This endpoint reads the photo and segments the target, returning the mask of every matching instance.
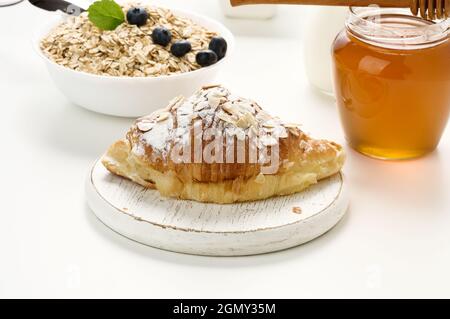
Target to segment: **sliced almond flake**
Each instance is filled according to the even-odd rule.
[[[206,85],[202,86],[202,90],[207,90],[212,88],[221,87],[221,85],[219,84],[212,84],[210,85]]]
[[[258,111],[257,115],[256,116],[257,119],[261,121],[267,121],[273,119],[269,114],[263,111]]]
[[[241,112],[248,112],[254,114],[255,110],[254,109],[250,104],[246,103],[233,103],[234,107]]]
[[[236,122],[228,115],[223,112],[218,112],[216,116],[220,119],[231,124],[236,125]]]
[[[229,103],[226,103],[222,104],[222,109],[231,114],[233,114],[237,113],[237,109],[235,108],[233,104]]]
[[[184,97],[182,96],[178,96],[176,97],[170,101],[168,106],[166,107],[169,109],[177,109],[184,100]]]
[[[300,135],[298,131],[298,130],[291,128],[289,128],[289,132],[294,135],[297,136],[299,136]]]
[[[238,127],[246,129],[246,128],[250,127],[250,123],[243,117],[240,117],[236,122],[236,124]]]
[[[300,124],[290,123],[284,123],[283,126],[287,128],[297,128],[301,126]]]
[[[136,124],[139,130],[143,132],[146,132],[152,129],[155,125],[155,123],[154,122],[144,121],[140,121],[142,122],[137,122],[137,124]]]
[[[214,95],[210,95],[209,97],[208,95],[208,103],[211,107],[215,109],[216,108],[224,101],[221,96]]]
[[[157,118],[157,122],[161,122],[167,120],[171,114],[168,112],[164,112],[160,114],[159,115]]]

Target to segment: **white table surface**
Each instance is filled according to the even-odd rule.
[[[40,60],[33,52],[29,40],[32,29],[40,25],[48,14],[23,2],[15,6],[0,8],[0,69],[1,145],[0,297],[146,297],[150,298],[259,297],[450,297],[450,138],[448,129],[437,152],[421,159],[403,162],[385,162],[369,159],[348,149],[348,160],[344,169],[351,192],[351,208],[342,222],[328,234],[308,244],[282,252],[252,257],[226,258],[199,257],[172,253],[144,246],[128,240],[113,232],[98,221],[86,205],[83,182],[88,168],[110,143],[124,134],[132,120],[98,115],[72,105],[57,91]],[[223,19],[214,1],[194,0],[167,1],[191,8],[224,21],[237,36],[237,51],[231,65],[221,76],[221,81],[240,93],[256,99],[268,109],[282,116],[304,123],[304,128],[312,134],[345,143],[333,100],[317,93],[308,86],[303,70],[301,52],[301,23],[306,11],[300,7],[280,8],[278,17],[268,22],[235,21]]]

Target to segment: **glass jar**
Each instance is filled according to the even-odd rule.
[[[351,147],[362,153],[373,157],[385,159],[404,159],[418,157],[434,150],[438,144],[448,119],[450,108],[450,61],[449,20],[431,22],[414,16],[406,9],[367,7],[369,8],[351,8],[345,29],[338,34],[333,45],[333,67],[334,87],[341,119],[346,138]]]

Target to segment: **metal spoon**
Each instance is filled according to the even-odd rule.
[[[74,15],[76,16],[80,14],[86,10],[70,2],[63,0],[28,0],[31,4],[41,9],[49,11],[55,11],[59,10],[69,15]]]

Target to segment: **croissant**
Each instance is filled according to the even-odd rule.
[[[222,86],[205,86],[189,98],[178,97],[171,101],[167,107],[154,112],[150,115],[137,119],[128,132],[126,138],[113,143],[102,158],[102,163],[110,172],[124,177],[145,187],[158,190],[162,196],[222,204],[266,199],[273,196],[293,194],[301,191],[320,180],[340,171],[344,163],[345,155],[342,147],[334,142],[312,139],[295,124],[289,124],[269,115],[255,101],[235,96]]]

